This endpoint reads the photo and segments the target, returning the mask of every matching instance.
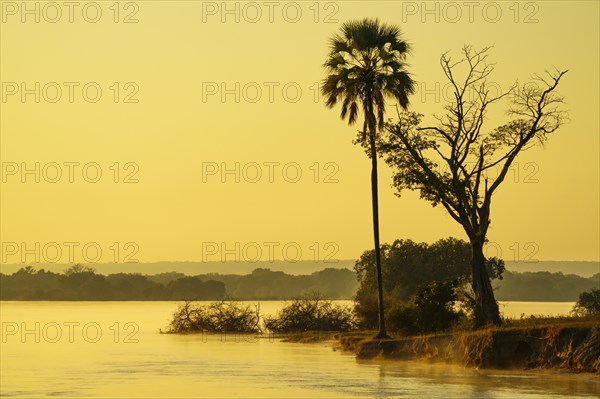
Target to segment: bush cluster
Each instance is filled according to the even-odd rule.
[[[188,301],[178,307],[174,313],[168,328],[167,333],[192,333],[196,332],[219,333],[260,333],[266,330],[275,333],[292,333],[308,331],[348,331],[356,328],[357,324],[354,313],[351,308],[335,304],[318,296],[313,295],[294,300],[273,316],[261,317],[259,306],[255,305],[253,310],[250,305],[244,305],[234,301],[226,301],[216,302],[206,305],[199,305]]]
[[[573,309],[573,314],[580,316],[585,316],[600,315],[600,289],[592,289],[589,291],[583,292],[579,295],[579,299]]]
[[[350,307],[333,304],[332,302],[313,295],[294,300],[283,308],[277,315],[264,318],[265,327],[271,332],[280,333],[294,333],[308,331],[347,331],[355,329],[357,326],[354,313]]]
[[[426,285],[417,288],[417,292],[409,298],[408,302],[400,302],[388,307],[385,315],[388,328],[393,331],[408,335],[415,334],[424,334],[447,330],[461,319],[462,312],[455,310],[455,305],[457,298],[457,281],[435,281]]]
[[[184,304],[180,305],[174,314],[167,332],[172,333],[190,333],[197,332],[220,333],[261,333],[259,308],[251,309],[250,305],[243,305],[233,301],[229,302],[224,301],[216,302],[206,305],[197,305],[187,300]]]
[[[439,281],[457,281],[458,285],[463,286],[470,284],[471,274],[470,262],[471,254],[470,244],[465,241],[447,237],[432,244],[415,242],[411,240],[397,240],[391,244],[382,244],[381,249],[381,261],[384,301],[386,305],[396,307],[389,310],[390,315],[395,314],[400,318],[414,319],[419,317],[415,313],[417,305],[413,299],[425,293],[417,293],[418,287],[424,287]],[[376,260],[374,250],[369,250],[364,252],[356,262],[355,269],[360,286],[355,297],[355,310],[363,329],[377,329],[378,319]],[[505,269],[504,261],[497,258],[490,258],[486,260],[487,274],[493,279],[501,279]],[[424,325],[425,330],[429,329]]]

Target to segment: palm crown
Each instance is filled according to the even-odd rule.
[[[408,95],[414,92],[415,83],[405,69],[405,58],[409,51],[409,45],[401,39],[400,29],[396,26],[382,23],[377,19],[366,19],[359,21],[351,21],[342,25],[341,32],[330,39],[330,52],[324,65],[328,73],[321,87],[322,94],[326,97],[326,105],[332,109],[339,101],[342,105],[340,118],[347,119],[350,125],[355,123],[359,110],[359,102],[361,103],[365,117],[365,131],[368,127],[373,135],[376,124],[381,130],[384,124],[385,98],[390,97],[398,101],[402,108],[406,108],[409,102]]]

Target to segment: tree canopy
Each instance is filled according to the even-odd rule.
[[[420,288],[437,281],[452,281],[456,287],[468,283],[471,278],[470,266],[471,250],[468,242],[454,238],[446,238],[432,244],[415,242],[411,240],[397,240],[391,244],[382,244],[382,261],[383,285],[386,302],[392,305],[406,301],[412,296],[417,293]],[[364,252],[356,263],[355,268],[360,286],[356,295],[356,304],[357,312],[366,326],[373,327],[373,323],[377,320],[375,299],[373,294],[376,288],[374,260],[374,254],[372,250]],[[504,262],[497,258],[491,258],[486,261],[486,269],[492,278],[501,279],[505,269]]]

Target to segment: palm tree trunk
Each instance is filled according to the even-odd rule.
[[[378,310],[379,330],[376,339],[388,338],[385,325],[384,304],[383,294],[382,275],[380,249],[379,224],[378,191],[377,153],[374,136],[374,131],[371,134],[371,151],[372,169],[371,178],[372,200],[373,224],[374,241],[376,262],[376,266],[378,293]]]

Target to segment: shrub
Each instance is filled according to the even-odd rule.
[[[408,303],[396,303],[391,306],[388,306],[385,312],[386,324],[387,328],[391,331],[403,334],[404,335],[410,335],[418,333],[417,321],[418,319],[418,310],[414,304]]]
[[[462,284],[470,284],[471,276],[471,247],[469,243],[455,238],[441,239],[433,244],[419,243],[409,240],[397,240],[390,244],[381,244],[381,261],[384,301],[386,305],[410,301],[410,298],[417,294],[417,288],[438,281],[457,280]],[[378,314],[376,260],[374,250],[369,250],[364,252],[355,264],[359,287],[355,297],[355,310],[362,328],[369,329],[377,329],[378,321]],[[505,269],[504,260],[493,257],[486,260],[486,268],[490,279],[502,279],[502,275]]]
[[[292,333],[306,331],[348,331],[356,328],[355,316],[353,312],[349,307],[333,304],[331,301],[322,299],[319,295],[312,294],[293,301],[281,310],[274,316],[264,318],[265,327],[269,330],[276,333]]]
[[[258,306],[254,310],[248,305],[244,305],[234,302],[228,302],[224,301],[216,302],[206,305],[197,305],[187,300],[184,304],[180,305],[176,312],[174,313],[167,332],[172,333],[188,333],[195,332],[224,333],[260,333],[260,314]]]
[[[356,294],[354,304],[354,311],[357,316],[359,325],[361,329],[375,329],[378,325],[378,296],[369,290],[359,289]],[[384,295],[384,304],[388,307],[388,305],[397,301],[396,299],[391,297],[388,295]]]
[[[583,292],[579,295],[579,299],[573,309],[573,313],[580,316],[595,315],[600,315],[600,289],[592,289],[589,291]]]
[[[390,330],[399,332],[405,334],[424,334],[447,330],[461,318],[462,313],[453,309],[457,298],[457,287],[458,283],[455,279],[454,281],[435,281],[426,285],[417,288],[417,292],[405,303],[397,303],[388,308],[386,312],[386,321]]]

